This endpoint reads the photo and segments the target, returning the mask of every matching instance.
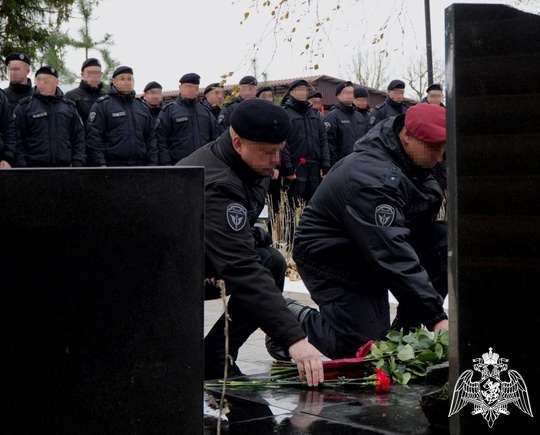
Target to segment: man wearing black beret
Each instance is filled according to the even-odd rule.
[[[10,105],[11,111],[14,111],[19,101],[24,98],[32,95],[33,91],[33,87],[31,79],[28,76],[30,72],[30,66],[31,62],[28,56],[22,53],[11,53],[6,57],[5,62],[8,69],[9,77],[9,86],[4,89]]]
[[[163,107],[163,96],[162,87],[159,83],[155,81],[150,81],[145,87],[141,98],[147,105],[152,115],[154,121],[156,121]]]
[[[369,96],[368,90],[362,86],[354,86],[354,99],[353,104],[358,112],[363,116],[366,122],[366,125],[369,125],[369,114],[371,110],[368,100]]]
[[[176,101],[165,106],[159,115],[156,124],[156,131],[159,153],[159,165],[174,165],[181,159],[185,157],[217,137],[217,123],[215,118],[207,107],[198,103],[200,76],[195,73],[189,73],[181,76],[179,87],[180,92]]]
[[[120,66],[113,72],[111,85],[105,96],[98,98],[92,107],[88,119],[86,134],[89,165],[102,167],[117,166],[156,166],[158,162],[157,144],[154,126],[154,121],[147,104],[137,98],[134,89],[133,69],[128,66]]]
[[[218,118],[218,134],[223,133],[230,125],[230,120],[233,112],[238,104],[242,101],[256,97],[257,89],[257,81],[255,77],[247,75],[242,78],[239,83],[238,96],[227,102],[223,107]]]
[[[408,107],[403,103],[405,84],[402,80],[395,79],[390,82],[387,88],[388,94],[384,102],[376,106],[369,116],[369,129],[371,129],[381,121],[390,117],[391,117],[406,113]]]
[[[95,58],[88,58],[83,63],[81,69],[81,80],[78,88],[66,92],[65,96],[76,104],[77,109],[86,129],[87,120],[94,102],[100,97],[106,94],[105,90],[103,90],[103,84],[102,80],[103,76],[102,67],[100,61]]]
[[[16,133],[15,126],[8,98],[3,90],[0,90],[0,169],[6,169],[15,166],[16,142]]]
[[[217,82],[209,84],[205,89],[200,103],[209,109],[217,120],[223,104],[224,98],[224,89],[222,84]]]
[[[265,99],[271,102],[274,102],[274,94],[271,86],[264,86],[259,88],[256,94],[256,98],[260,98]]]
[[[206,145],[180,161],[176,166],[202,166],[206,167],[205,192],[205,272],[208,283],[223,279],[228,296],[228,314],[231,320],[228,335],[230,361],[226,360],[226,352],[224,331],[225,315],[219,319],[205,338],[205,379],[223,378],[225,364],[229,364],[228,371],[229,376],[241,376],[241,371],[235,363],[240,348],[254,331],[259,327],[282,347],[287,349],[297,365],[301,380],[306,380],[311,387],[323,382],[323,371],[319,353],[305,339],[305,333],[286,306],[282,293],[285,277],[286,263],[282,255],[271,246],[271,237],[255,223],[264,206],[270,173],[279,162],[281,149],[290,131],[291,121],[285,110],[277,105],[266,100],[254,98],[239,103],[232,115],[230,128],[216,140]],[[205,299],[215,299],[221,297],[219,289],[208,284],[205,294]]]
[[[324,124],[326,129],[330,155],[330,162],[332,166],[339,160],[352,152],[354,143],[359,139],[365,135],[368,130],[367,124],[364,117],[357,111],[353,105],[354,97],[354,89],[353,85],[350,81],[339,84],[336,88],[336,95],[338,102],[324,118]]]
[[[429,85],[426,91],[427,95],[422,100],[422,102],[426,102],[430,104],[441,105],[439,106],[445,107],[442,101],[443,93],[443,89],[441,85],[437,83],[434,83]]]
[[[16,167],[81,167],[86,163],[84,127],[74,103],[65,97],[59,87],[58,72],[56,68],[45,64],[36,71],[36,86],[31,97],[22,98],[14,111],[15,124],[17,132],[16,155]]]
[[[310,90],[308,93],[307,99],[311,106],[312,110],[314,110],[320,117],[323,121],[324,123],[324,108],[322,102],[322,100],[323,96],[321,92],[317,90]]]

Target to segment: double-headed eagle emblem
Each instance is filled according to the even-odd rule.
[[[474,370],[467,370],[461,374],[455,386],[449,413],[449,417],[458,412],[469,403],[474,405],[473,415],[481,414],[491,428],[500,414],[509,415],[508,404],[514,403],[523,413],[533,416],[526,385],[521,375],[515,370],[508,371],[509,381],[501,381],[500,376],[501,372],[508,370],[507,359],[501,358],[489,348],[489,352],[483,354],[481,358],[473,359],[474,364],[473,368],[481,374],[481,381],[472,381]]]

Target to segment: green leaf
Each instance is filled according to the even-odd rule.
[[[438,358],[436,354],[430,350],[425,350],[418,355],[418,359],[423,362],[428,362],[432,363],[438,361]]]
[[[401,332],[392,330],[387,335],[387,337],[391,342],[400,343],[402,339],[403,335]]]
[[[443,347],[440,343],[436,343],[435,346],[435,354],[436,354],[438,359],[441,359],[443,355],[444,351]]]
[[[407,371],[408,371],[418,376],[424,376],[427,374],[427,370],[425,367],[418,365],[412,365],[407,367]]]
[[[407,385],[411,378],[411,374],[406,372],[406,373],[403,374],[402,377],[403,382],[402,383],[403,385]]]
[[[411,360],[415,358],[414,348],[410,345],[406,345],[399,349],[398,352],[397,357],[402,361],[407,361]]]

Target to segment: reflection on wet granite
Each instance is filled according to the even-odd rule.
[[[407,386],[393,385],[389,393],[375,394],[374,390],[368,388],[348,390],[284,388],[242,389],[227,390],[227,399],[230,410],[226,418],[222,417],[222,434],[258,435],[276,434],[387,434],[447,435],[449,429],[431,426],[424,414],[420,405],[420,396],[438,387],[416,384]],[[215,434],[219,412],[215,408],[219,407],[221,392],[220,388],[207,388],[205,392],[205,435]]]

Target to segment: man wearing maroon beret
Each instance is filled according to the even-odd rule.
[[[448,319],[442,305],[447,293],[447,270],[446,227],[435,220],[442,200],[442,192],[430,170],[441,158],[446,144],[446,113],[443,107],[422,103],[408,109],[406,113],[382,121],[356,143],[352,153],[336,163],[322,182],[301,216],[294,241],[293,258],[304,283],[318,306],[318,310],[303,305],[291,299],[287,300],[287,306],[297,317],[312,344],[322,353],[332,359],[354,357],[358,348],[370,340],[383,339],[390,327],[389,290],[399,302],[398,314],[391,328],[406,331],[422,324],[430,330],[448,329]],[[288,355],[268,338],[266,347],[275,358],[287,359]]]

